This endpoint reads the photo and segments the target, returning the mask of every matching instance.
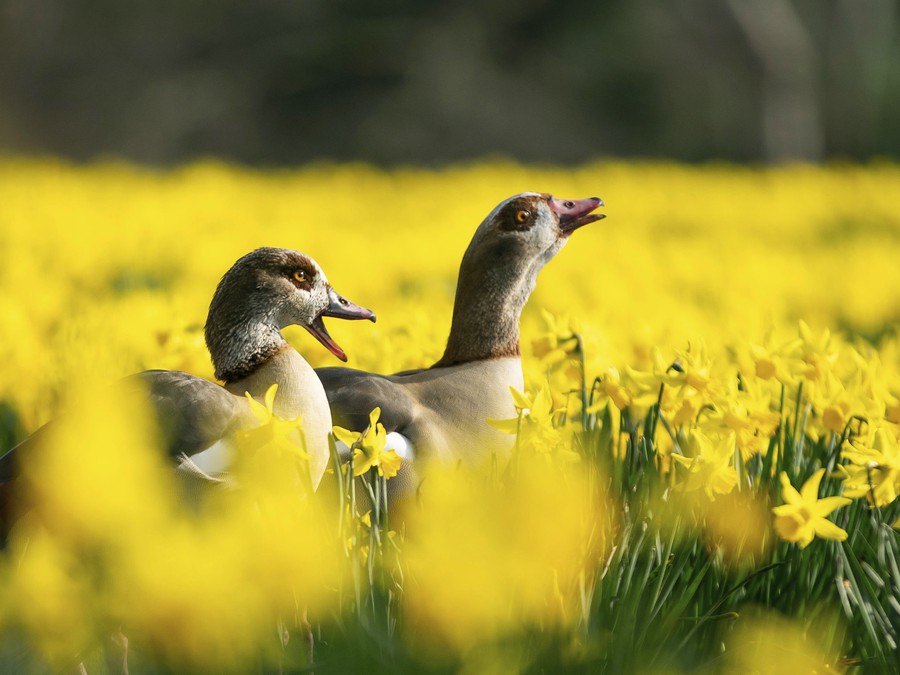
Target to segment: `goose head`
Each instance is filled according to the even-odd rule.
[[[444,355],[436,366],[451,365],[461,362],[519,354],[519,318],[524,305],[535,286],[538,273],[563,247],[576,229],[605,217],[593,212],[604,203],[596,197],[578,200],[562,200],[545,193],[525,192],[508,198],[495,207],[478,227],[464,255],[460,268],[450,334]]]
[[[510,197],[499,204],[480,225],[474,236],[469,251],[493,251],[495,258],[505,257],[509,264],[539,262],[542,266],[556,255],[563,247],[572,233],[584,225],[605,218],[604,214],[594,213],[595,209],[603,205],[603,201],[596,197],[577,200],[562,200],[545,193],[526,192]]]
[[[562,249],[574,231],[587,224],[606,217],[593,211],[604,204],[601,199],[594,197],[578,200],[562,200],[545,193],[525,192],[506,199],[493,209],[477,229],[462,261],[458,291],[471,295],[492,291],[499,296],[510,298],[513,302],[506,305],[520,309],[533,289],[538,272]]]
[[[347,357],[325,328],[323,317],[376,320],[374,313],[349,301],[332,288],[320,266],[309,256],[289,249],[260,248],[240,258],[222,278],[212,299],[205,330],[206,341],[216,370],[216,377],[227,382],[246,376],[286,344],[280,332],[285,326],[298,325],[304,328],[334,355],[345,362]]]

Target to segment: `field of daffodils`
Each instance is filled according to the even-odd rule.
[[[24,464],[30,508],[9,532],[0,555],[0,671],[114,673],[127,657],[129,672],[608,673],[900,672],[900,167],[893,164],[767,167],[604,162],[566,169],[496,162],[436,170],[329,165],[263,172],[208,161],[162,172],[112,162],[77,167],[52,160],[5,160],[0,168],[0,452],[66,411],[47,447]],[[359,445],[355,482],[336,457],[320,492],[301,495],[289,478],[304,453],[286,441],[286,426],[264,402],[256,407],[262,431],[237,439],[248,459],[235,486],[199,492],[184,488],[163,458],[140,397],[128,397],[110,386],[125,375],[156,367],[214,378],[202,330],[215,284],[236,259],[260,245],[293,248],[315,257],[338,292],[378,313],[378,323],[329,321],[328,328],[356,368],[385,373],[431,365],[444,353],[460,259],[477,225],[501,200],[525,190],[568,199],[601,196],[607,218],[580,229],[542,272],[521,320],[525,390],[510,392],[520,417],[492,422],[516,437],[512,458],[479,466],[443,466],[427,475],[414,508],[395,515],[380,500],[396,463],[378,444],[377,423]],[[313,367],[339,363],[301,328],[284,334]]]

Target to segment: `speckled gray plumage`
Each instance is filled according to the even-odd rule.
[[[233,381],[246,377],[287,344],[279,331],[286,325],[308,323],[325,305],[327,298],[323,293],[316,296],[309,294],[304,305],[298,305],[294,300],[297,290],[288,279],[293,270],[303,266],[321,275],[321,271],[317,264],[304,254],[285,249],[260,248],[240,258],[222,278],[211,301],[205,332],[206,342],[214,364],[216,378],[226,382]]]

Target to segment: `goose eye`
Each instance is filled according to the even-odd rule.
[[[529,219],[531,215],[529,211],[524,209],[517,211],[515,215],[515,219],[518,223],[522,224],[526,223]]]
[[[307,273],[303,270],[298,270],[293,273],[293,279],[298,282],[305,282],[307,279]]]

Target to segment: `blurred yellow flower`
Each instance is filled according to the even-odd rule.
[[[723,646],[723,673],[765,673],[769,675],[836,675],[847,672],[840,662],[840,653],[830,653],[819,637],[822,633],[814,627],[808,628],[803,621],[788,618],[780,614],[752,606],[741,609],[734,630],[730,631]],[[831,627],[827,620],[820,619],[816,622]]]
[[[404,604],[409,615],[407,640],[433,647],[444,646],[461,653],[480,643],[489,643],[522,625],[548,628],[573,622],[578,617],[579,587],[590,582],[597,560],[608,545],[610,511],[582,474],[566,472],[565,467],[523,465],[514,480],[501,485],[465,468],[434,473],[422,493],[421,506],[408,524],[408,544],[404,552],[410,570],[404,590]]]
[[[11,618],[15,618],[55,666],[61,670],[70,669],[78,660],[77,655],[90,646],[95,618],[92,611],[95,607],[91,588],[77,553],[34,520],[20,525],[9,545],[18,555],[0,566],[3,582],[2,594],[5,607],[2,625],[8,629]]]
[[[245,395],[252,413],[260,422],[259,426],[239,433],[239,440],[247,443],[257,449],[261,447],[270,447],[277,452],[283,452],[296,455],[298,459],[309,460],[309,455],[306,449],[305,437],[303,432],[302,421],[299,417],[291,419],[284,419],[274,413],[274,402],[279,384],[274,383],[267,390],[264,396],[264,403],[259,403],[246,391]]]
[[[717,396],[707,415],[701,418],[700,424],[701,428],[720,431],[727,430],[734,432],[736,445],[740,449],[742,460],[747,461],[757,453],[765,453],[772,438],[776,433],[781,420],[780,413],[772,409],[772,394],[770,385],[762,380],[754,380],[750,382],[742,382],[739,388],[735,387],[723,395]]]
[[[112,387],[92,386],[75,390],[70,394],[73,404],[67,413],[47,426],[36,445],[28,447],[23,457],[23,474],[37,515],[48,529],[73,539],[97,543],[106,543],[164,522],[175,511],[174,482],[164,463],[164,454],[156,444],[157,429],[141,389],[127,384]]]
[[[711,544],[723,554],[725,560],[731,563],[738,564],[745,560],[758,561],[769,549],[769,520],[767,506],[764,499],[754,496],[747,491],[742,492],[735,490],[729,494],[718,497],[715,502],[708,502],[699,506],[703,517],[705,532]],[[734,526],[739,523],[739,527]]]
[[[311,494],[313,490],[306,441],[301,418],[284,419],[274,413],[274,405],[278,384],[273,384],[266,391],[263,404],[257,401],[248,393],[244,393],[252,412],[259,422],[258,426],[236,432],[234,440],[237,448],[234,477],[257,484],[279,485],[286,490],[296,490],[302,494]]]
[[[545,367],[550,368],[568,359],[578,345],[570,325],[568,314],[557,316],[542,308],[541,312],[546,328],[544,332],[532,341],[532,349],[534,356],[538,358]]]
[[[703,491],[710,500],[714,500],[717,496],[730,493],[737,483],[737,474],[734,466],[735,446],[734,433],[725,433],[711,438],[697,428],[689,432],[686,445],[683,447],[684,455],[672,453],[670,458],[687,470],[687,475],[681,478],[677,484],[678,489],[687,492]]]
[[[505,433],[517,435],[517,451],[526,455],[537,455],[549,460],[558,459],[568,462],[574,462],[580,460],[580,455],[572,449],[572,434],[566,427],[558,423],[557,416],[560,411],[554,404],[549,385],[543,383],[531,397],[510,387],[515,407],[519,412],[519,417],[506,420],[485,419],[488,424]]]
[[[866,496],[869,502],[879,507],[892,503],[900,493],[900,445],[896,433],[882,427],[873,432],[871,440],[864,442],[858,439],[846,441],[840,457],[851,463],[840,467],[845,475],[844,493],[849,497],[855,498]]]
[[[750,343],[749,350],[754,367],[753,375],[763,380],[776,379],[784,384],[794,384],[810,370],[808,364],[804,362],[802,349],[803,341],[799,338],[792,338],[785,341],[779,342],[774,331],[770,331],[762,345]]]
[[[832,371],[840,355],[833,345],[830,332],[827,328],[818,335],[814,334],[807,322],[799,320],[799,333],[801,341],[801,351],[803,360],[809,367],[805,375],[807,379],[817,381]]]
[[[665,358],[658,347],[653,347],[650,352],[650,366],[648,370],[641,370],[628,366],[625,370],[625,385],[632,395],[632,401],[637,407],[646,408],[655,404],[659,399],[661,385],[678,384],[684,381],[682,375],[673,369],[673,360]]]
[[[792,486],[786,473],[782,472],[780,476],[783,497],[787,503],[772,509],[775,516],[774,526],[778,535],[785,541],[798,543],[800,548],[804,548],[817,536],[821,538],[839,541],[845,541],[848,533],[825,518],[836,509],[851,503],[849,498],[835,496],[818,499],[818,490],[821,479],[825,472],[824,468],[815,472],[804,484],[799,492]]]
[[[607,369],[599,379],[595,387],[595,391],[599,394],[593,404],[588,407],[586,411],[589,415],[601,410],[611,401],[616,407],[620,411],[630,406],[632,402],[631,394],[621,383],[622,379],[618,370],[612,367]]]

